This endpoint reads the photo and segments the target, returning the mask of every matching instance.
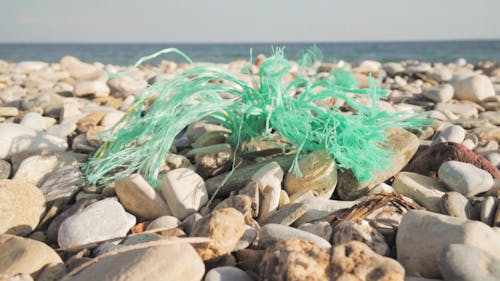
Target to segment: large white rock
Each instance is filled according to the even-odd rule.
[[[128,232],[136,223],[136,218],[132,215],[127,213],[118,201],[111,199],[104,199],[88,206],[82,210],[64,220],[61,224],[58,231],[58,243],[60,247],[69,247],[108,239],[125,236]]]
[[[488,172],[477,167],[471,164],[458,161],[448,161],[441,165],[438,171],[438,176],[451,190],[459,192],[467,197],[471,197],[482,192],[488,191],[492,187],[494,183],[492,175]]]
[[[197,212],[204,204],[208,202],[208,196],[204,181],[200,175],[189,169],[185,168],[180,168],[169,171],[161,176],[160,184],[162,193],[172,214],[179,219],[183,219],[193,213]]]
[[[412,276],[420,276],[430,278],[439,278],[441,274],[438,267],[437,260],[437,256],[445,246],[453,243],[471,245],[479,248],[497,257],[500,257],[500,235],[485,224],[480,222],[438,214],[426,211],[417,211],[413,210],[408,212],[404,215],[398,230],[396,240],[397,256],[398,260],[405,268],[407,275]]]
[[[0,158],[9,159],[14,155],[19,153],[36,154],[44,152],[46,153],[64,151],[67,149],[67,142],[61,138],[38,131],[36,131],[31,128],[12,123],[4,123],[0,125]]]
[[[438,86],[429,88],[424,91],[423,94],[425,97],[435,102],[446,102],[450,101],[453,97],[454,95],[454,91],[453,87],[449,84],[444,84]]]
[[[62,69],[68,72],[73,77],[77,79],[78,79],[87,75],[89,75],[97,71],[98,71],[99,68],[93,65],[86,63],[85,63],[74,57],[70,56],[66,56],[61,59],[60,64]]]
[[[486,98],[495,96],[495,90],[491,81],[487,76],[481,75],[476,75],[454,81],[452,84],[455,90],[455,96],[459,99],[464,100],[468,100],[476,102],[486,99]]]

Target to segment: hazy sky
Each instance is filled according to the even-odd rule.
[[[340,41],[433,40],[456,39],[500,39],[500,0],[303,0],[253,0],[249,1],[231,0],[72,0],[0,0],[0,42],[219,42]]]

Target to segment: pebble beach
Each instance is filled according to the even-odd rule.
[[[380,110],[420,115],[433,120],[420,130],[389,129],[384,147],[393,153],[387,169],[376,171],[369,181],[359,182],[349,170],[339,168],[332,157],[319,149],[300,156],[298,162],[302,178],[290,170],[295,154],[278,150],[268,142],[256,140],[248,144],[246,153],[239,155],[226,140],[231,131],[219,124],[202,122],[191,123],[178,135],[164,162],[155,187],[138,172],[105,185],[88,185],[81,167],[103,143],[100,133],[112,128],[124,117],[138,95],[155,82],[172,79],[190,68],[211,63],[179,63],[168,61],[136,67],[82,61],[74,56],[63,56],[59,62],[27,61],[11,62],[0,59],[0,281],[103,280],[253,281],[257,280],[428,281],[500,281],[500,63],[491,61],[471,63],[464,59],[443,63],[408,60],[382,63],[370,60],[352,64],[341,60],[335,63],[317,62],[306,73],[320,80],[339,68],[352,72],[360,88],[367,88],[372,75],[388,93],[377,103]],[[226,70],[255,87],[266,55],[258,55],[253,63],[240,60],[212,64]],[[332,99],[325,102],[324,107],[337,107],[346,112],[353,110],[344,101]],[[288,83],[298,75],[299,63],[292,61],[292,69],[283,79]],[[115,78],[110,74],[127,73]]]

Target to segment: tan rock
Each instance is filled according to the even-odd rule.
[[[308,154],[301,158],[298,162],[302,176],[298,176],[293,170],[286,175],[284,185],[287,192],[291,195],[306,190],[313,190],[321,197],[330,198],[334,192],[337,182],[337,173],[335,161],[325,150],[319,150]]]
[[[190,244],[180,242],[166,245],[135,249],[131,247],[101,256],[93,260],[91,265],[71,276],[67,276],[62,280],[69,281],[85,281],[89,280],[112,281],[138,281],[143,280],[154,281],[175,280],[182,281],[201,280],[205,272],[205,266],[200,258]]]
[[[440,213],[441,211],[440,204],[441,198],[446,190],[446,185],[433,179],[433,178],[415,173],[409,172],[400,172],[396,177],[392,185],[395,191],[412,199],[427,209],[431,211]]]
[[[0,273],[11,275],[21,273],[29,274],[36,277],[45,266],[50,266],[44,270],[46,276],[50,272],[59,273],[56,280],[62,277],[60,273],[64,274],[64,265],[61,259],[53,249],[43,243],[31,239],[23,238],[7,234],[2,234],[0,237]]]
[[[133,174],[125,178],[120,179],[115,182],[115,190],[118,197],[125,209],[138,216],[147,219],[155,219],[162,216],[169,216],[170,212],[166,203],[161,197],[140,174]]]
[[[372,281],[404,281],[405,271],[403,267],[395,260],[381,256],[372,251],[368,246],[361,242],[355,241],[351,241],[351,242],[339,245],[334,247],[332,253],[332,260],[331,267],[333,280]]]
[[[0,180],[0,233],[7,233],[17,235],[24,235],[33,231],[37,226],[45,210],[45,199],[39,189],[35,186],[29,183],[18,180]]]
[[[337,194],[344,200],[351,200],[360,197],[376,186],[397,174],[406,165],[416,152],[419,146],[419,141],[417,136],[401,128],[395,128],[388,130],[387,135],[388,139],[386,148],[395,153],[387,169],[380,171],[376,171],[373,178],[367,182],[361,183],[356,179],[351,170],[340,170],[338,176],[338,181]]]
[[[55,155],[35,155],[27,158],[23,160],[19,166],[13,179],[25,181],[33,184],[38,186],[42,183],[46,176],[57,169],[63,165],[63,160],[61,156]]]
[[[77,122],[77,127],[80,132],[86,133],[89,129],[94,127],[98,125],[100,123],[104,116],[104,112],[98,111],[88,114],[88,115],[81,119]]]
[[[18,115],[19,115],[19,111],[17,107],[0,107],[0,117],[14,117]]]
[[[207,244],[197,246],[197,251],[203,260],[209,260],[229,253],[235,249],[239,240],[243,235],[246,229],[244,217],[240,212],[233,208],[224,208],[226,209],[215,210],[209,215],[196,222],[190,234],[193,237],[207,237],[213,240],[213,241]]]
[[[259,280],[266,281],[298,281],[303,280],[318,281],[329,280],[328,275],[329,257],[330,259],[329,250],[320,247],[311,242],[302,240],[289,240],[278,242],[273,246],[266,249],[260,265],[260,276]]]

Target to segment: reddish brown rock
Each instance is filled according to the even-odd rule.
[[[259,280],[266,281],[297,281],[301,280],[318,281],[329,280],[328,275],[328,268],[330,256],[328,250],[320,247],[311,242],[303,240],[288,240],[278,242],[273,246],[266,249],[260,265],[260,276]]]
[[[418,155],[409,165],[405,170],[412,172],[433,177],[437,177],[437,172],[442,163],[453,160],[468,163],[487,171],[495,178],[500,178],[500,171],[495,167],[486,159],[478,154],[470,150],[462,144],[448,142],[437,144],[432,146]]]

